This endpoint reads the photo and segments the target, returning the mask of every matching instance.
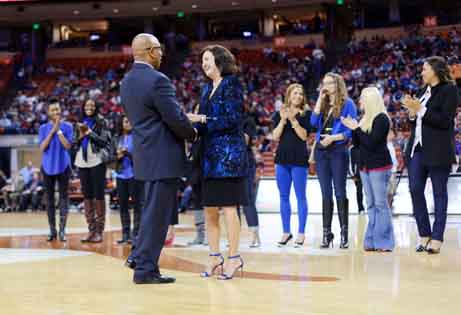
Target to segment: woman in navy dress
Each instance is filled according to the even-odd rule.
[[[203,175],[202,202],[205,208],[208,239],[211,251],[209,264],[202,277],[210,277],[220,269],[224,269],[218,279],[226,280],[231,279],[236,271],[243,268],[243,261],[239,254],[240,224],[237,207],[248,205],[248,189],[247,185],[248,167],[247,149],[243,129],[243,116],[244,112],[243,97],[243,89],[236,75],[237,69],[234,56],[225,48],[221,46],[207,46],[202,53],[202,69],[210,80],[203,88],[201,96],[199,115],[189,114],[189,118],[197,124],[197,129],[201,138],[202,169]],[[219,223],[219,212],[221,208],[226,219],[229,248],[229,255],[225,265],[219,247],[220,228]]]

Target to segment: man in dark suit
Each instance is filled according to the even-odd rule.
[[[162,49],[158,40],[152,34],[138,34],[133,40],[132,45],[134,60],[133,67],[126,75],[121,84],[121,98],[125,112],[133,127],[133,161],[135,178],[145,182],[145,194],[144,207],[142,211],[140,228],[133,254],[134,260],[134,283],[139,284],[168,283],[175,282],[174,278],[162,276],[159,271],[158,262],[165,239],[172,212],[176,204],[176,195],[178,190],[179,178],[184,175],[185,153],[184,140],[193,140],[196,136],[196,132],[187,117],[180,108],[175,96],[175,88],[167,77],[157,70],[160,65],[162,57]]]

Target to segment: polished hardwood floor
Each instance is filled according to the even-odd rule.
[[[207,258],[207,248],[203,246],[188,247],[186,242],[194,237],[192,215],[182,215],[176,233],[175,245],[167,248],[162,252],[161,265],[163,273],[175,276],[178,282],[171,285],[136,286],[132,282],[132,271],[122,265],[131,248],[115,244],[120,235],[120,221],[117,213],[108,214],[106,231],[103,244],[83,244],[79,241],[86,231],[83,215],[75,213],[69,216],[68,243],[46,242],[47,222],[45,213],[0,213],[0,314],[181,314],[425,314],[459,314],[459,288],[461,269],[461,217],[453,216],[448,219],[446,238],[441,254],[432,256],[416,253],[416,227],[411,217],[402,216],[394,219],[397,248],[393,253],[371,253],[363,251],[361,244],[366,223],[366,216],[351,215],[350,220],[351,249],[341,250],[336,242],[334,249],[320,250],[318,246],[321,240],[321,216],[311,215],[308,220],[307,241],[303,248],[286,247],[278,248],[275,244],[280,237],[280,217],[274,214],[260,215],[263,246],[257,249],[249,249],[249,232],[243,227],[241,252],[245,260],[244,277],[225,282],[214,279],[203,279],[199,277]],[[226,243],[223,239],[222,248],[225,253]],[[297,218],[293,215],[293,228]]]

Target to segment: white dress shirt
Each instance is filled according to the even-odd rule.
[[[425,92],[419,99],[419,100],[421,104],[421,109],[418,111],[416,119],[415,137],[411,153],[411,155],[409,156],[413,157],[415,149],[419,143],[420,147],[421,146],[423,145],[422,138],[422,120],[427,110],[427,109],[426,105],[431,96],[431,88],[432,87],[428,86]]]

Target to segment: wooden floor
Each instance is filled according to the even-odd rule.
[[[85,222],[82,214],[72,214],[69,219],[68,243],[46,243],[47,223],[44,213],[22,214],[0,213],[0,315],[27,314],[119,314],[123,315],[140,314],[304,314],[374,314],[459,314],[461,270],[461,216],[451,216],[448,221],[445,243],[441,254],[433,256],[415,253],[416,227],[411,217],[398,217],[394,220],[397,248],[393,253],[365,253],[361,247],[367,216],[350,216],[351,249],[339,250],[336,242],[335,248],[327,250],[317,249],[321,239],[321,216],[311,215],[308,220],[307,244],[298,250],[290,246],[280,249],[274,245],[280,236],[280,220],[277,214],[260,215],[263,248],[248,249],[249,234],[244,227],[241,251],[245,261],[245,278],[224,282],[213,279],[202,279],[198,275],[207,259],[207,247],[186,247],[187,242],[194,234],[191,215],[181,215],[175,246],[164,249],[161,260],[162,272],[177,277],[177,284],[137,286],[132,283],[132,271],[122,265],[130,248],[114,244],[121,234],[118,214],[108,215],[104,244],[84,245],[79,242],[85,231]],[[292,225],[296,228],[296,221],[294,216]],[[227,248],[224,240],[221,248]]]

